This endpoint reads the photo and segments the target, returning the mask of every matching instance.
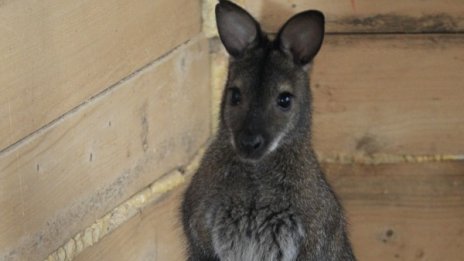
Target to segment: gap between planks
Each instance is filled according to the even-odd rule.
[[[168,193],[186,183],[189,177],[197,170],[205,151],[210,142],[208,141],[200,147],[200,148],[188,163],[180,166],[164,175],[140,191],[96,221],[91,225],[83,229],[73,237],[52,253],[48,257],[45,261],[70,261],[87,248],[101,241],[105,236],[119,228],[119,227],[142,211],[146,207],[158,200]],[[375,156],[360,156],[357,158],[345,155],[338,155],[332,158],[323,158],[320,163],[365,164],[371,164],[412,162],[416,163],[450,161],[460,161],[464,160],[464,155],[452,156],[454,155],[435,155],[415,156],[401,155],[403,156],[381,155],[379,154]]]
[[[185,183],[189,176],[193,175],[199,165],[208,143],[207,141],[196,153],[188,163],[180,166],[174,170],[167,173],[140,191],[96,221],[91,225],[83,229],[55,251],[51,253],[45,261],[72,261],[76,256],[87,248],[95,244],[107,235],[118,228],[133,217],[140,213],[144,208],[160,199],[164,195],[179,187]]]
[[[156,59],[137,69],[131,73],[105,89],[92,96],[70,110],[64,113],[59,117],[53,120],[39,128],[33,132],[27,135],[10,145],[0,150],[0,157],[5,154],[12,151],[23,144],[25,144],[31,140],[35,137],[47,131],[78,112],[83,109],[86,105],[103,99],[108,95],[115,91],[124,83],[142,74],[142,72],[151,67],[159,64],[166,60],[169,55],[187,46],[191,43],[195,42],[203,37],[201,33],[196,36],[181,43],[162,55],[156,58]]]
[[[363,154],[354,155],[350,154],[344,154],[324,155],[317,153],[319,161],[322,163],[353,164],[368,165],[393,164],[404,163],[417,163],[440,162],[453,162],[464,161],[464,154],[451,154],[419,155],[397,154],[383,154],[381,153],[369,155]]]

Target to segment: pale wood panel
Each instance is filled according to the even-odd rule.
[[[464,161],[453,163],[436,163],[369,166],[351,165],[329,165],[325,167],[329,181],[341,199],[347,211],[350,225],[349,229],[355,252],[360,261],[371,260],[462,260],[462,250],[464,246]]]
[[[317,151],[323,155],[388,153],[397,154],[464,154],[464,148],[464,74],[462,68],[464,68],[464,37],[460,35],[442,35],[424,36],[329,36],[316,59],[312,74],[312,88],[314,96],[314,140]]]
[[[0,94],[0,151],[8,146],[83,102],[94,95],[198,33],[201,26],[199,1],[185,0],[144,0],[140,1],[118,0],[74,1],[48,0],[41,1],[29,0],[1,1],[0,9]]]
[[[359,32],[363,33],[370,32],[460,32],[464,31],[464,1],[460,0],[413,0],[401,1],[379,0],[348,0],[344,1],[334,0],[290,0],[286,1],[280,0],[236,0],[240,3],[258,18],[265,30],[274,32],[278,30],[289,17],[298,12],[310,9],[318,9],[325,13],[327,20],[327,32]]]
[[[146,208],[138,215],[93,246],[85,250],[75,258],[75,261],[102,260],[114,261],[123,260],[185,261],[185,238],[183,234],[180,219],[180,205],[183,189],[177,189],[177,191],[171,193],[163,200]]]
[[[208,41],[200,37],[175,51],[69,116],[51,128],[15,149],[0,156],[0,259],[38,260],[54,250],[78,231],[93,222],[122,201],[168,171],[186,162],[206,140],[210,133],[210,106]]]

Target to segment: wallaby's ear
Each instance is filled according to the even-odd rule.
[[[238,57],[244,53],[244,51],[254,43],[258,41],[261,33],[258,22],[246,11],[237,5],[231,2],[222,0],[217,4],[215,9],[217,26],[220,38],[229,54],[235,57]]]
[[[320,11],[310,10],[295,15],[286,22],[280,30],[277,37],[277,41],[279,41],[279,46],[285,53],[290,54],[296,63],[303,66],[308,64],[318,52],[322,44],[324,36],[324,16]]]

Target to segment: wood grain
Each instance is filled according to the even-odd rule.
[[[381,165],[377,166],[332,164],[323,166],[329,181],[340,198],[347,211],[349,223],[349,232],[358,261],[377,260],[381,261],[396,260],[461,260],[464,237],[464,162],[451,163],[403,164]],[[184,260],[185,240],[182,234],[178,212],[180,191],[174,196],[170,196],[165,200],[144,211],[138,216],[104,239],[78,256],[76,260]]]
[[[100,260],[142,260],[185,261],[185,239],[181,228],[179,208],[183,189],[177,189],[177,191],[172,192],[161,201],[146,208],[140,214],[121,226],[118,230],[111,234],[95,245],[87,249],[76,257],[75,261]]]
[[[335,33],[385,33],[450,32],[464,32],[464,2],[460,0],[419,0],[397,1],[393,2],[388,0],[353,0],[349,1],[329,0],[291,0],[287,1],[273,0],[237,0],[248,10],[257,17],[265,30],[272,32],[277,31],[289,17],[296,13],[310,9],[317,9],[322,11],[326,14],[327,31]]]
[[[464,245],[464,162],[448,163],[405,164],[372,166],[364,165],[338,165],[334,164],[325,166],[328,179],[341,199],[347,211],[350,227],[350,232],[356,256],[361,260],[462,260],[462,249]]]
[[[328,35],[315,61],[311,75],[311,83],[313,95],[313,137],[316,150],[322,158],[340,156],[386,154],[404,155],[464,154],[464,116],[464,74],[462,70],[464,66],[464,36],[458,35]],[[213,63],[215,79],[212,85],[214,95],[213,120],[218,121],[219,102],[226,77],[227,57],[221,46],[213,55]]]
[[[0,75],[0,151],[10,145],[65,113],[136,70],[147,64],[198,33],[201,27],[199,1],[183,0],[132,1],[124,0],[71,1],[49,0],[40,1],[28,0],[0,1],[0,4]]]
[[[464,66],[464,37],[460,35],[422,35],[408,36],[392,35],[378,36],[328,36],[325,43],[316,59],[312,76],[312,86],[314,97],[314,141],[317,151],[323,155],[346,154],[373,154],[378,153],[401,154],[464,154],[464,118],[462,113],[464,109],[464,75],[461,70]]]
[[[188,161],[210,135],[210,103],[209,76],[208,41],[200,36],[100,96],[48,129],[12,150],[0,155],[0,254],[0,260],[39,260],[57,248],[81,229],[89,225],[118,204],[165,173]]]

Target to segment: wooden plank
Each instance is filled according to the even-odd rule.
[[[253,13],[263,25],[263,28],[268,31],[275,32],[289,17],[298,12],[310,9],[318,9],[322,11],[326,14],[328,32],[342,33],[355,32],[357,33],[386,32],[390,33],[395,32],[408,33],[427,32],[464,32],[464,2],[460,0],[419,0],[397,1],[393,2],[388,0],[353,0],[349,1],[327,0],[291,0],[287,1],[267,0],[236,0]]]
[[[200,36],[137,74],[133,77],[103,94],[50,128],[12,150],[0,156],[0,260],[39,260],[57,248],[81,229],[87,226],[124,200],[165,173],[188,161],[210,135],[210,106],[208,41]]]
[[[179,208],[183,189],[179,189],[175,192],[171,192],[167,197],[157,204],[153,204],[145,209],[138,215],[123,225],[113,233],[109,235],[93,246],[85,250],[75,258],[75,261],[100,260],[148,260],[179,261],[185,260],[185,239],[181,228]]]
[[[160,56],[198,33],[201,27],[199,1],[183,0],[134,1],[124,0],[72,1],[48,0],[40,1],[28,0],[17,0],[0,2],[0,61],[0,119],[0,151],[15,142],[80,104],[89,98]]]
[[[412,36],[390,35],[380,36],[329,36],[316,60],[312,74],[312,86],[314,97],[314,141],[317,151],[323,155],[388,153],[393,154],[464,154],[464,118],[462,113],[464,109],[464,75],[461,70],[464,66],[464,37],[460,35],[416,35]]]
[[[328,179],[341,199],[347,211],[350,224],[349,229],[355,252],[359,260],[460,260],[464,239],[464,163],[448,163],[410,164],[370,166],[333,164],[324,166]],[[178,194],[158,204],[151,207],[94,246],[86,250],[75,260],[184,260],[183,255],[185,247],[178,214],[179,198]]]
[[[379,153],[420,155],[427,154],[464,154],[464,118],[462,113],[464,109],[464,75],[461,70],[464,66],[464,37],[460,35],[354,35],[350,36],[336,35],[328,35],[322,48],[316,59],[311,75],[314,113],[313,136],[315,148],[322,158],[343,155],[370,155]],[[213,72],[216,77],[212,87],[215,97],[213,113],[218,116],[219,102],[226,77],[227,56],[221,47],[213,55]],[[213,118],[216,122],[218,117]]]
[[[350,232],[356,256],[361,260],[462,260],[462,250],[464,246],[464,162],[446,163],[408,164],[371,166],[367,165],[340,165],[334,164],[325,166],[328,179],[341,199],[347,211],[350,227]]]

